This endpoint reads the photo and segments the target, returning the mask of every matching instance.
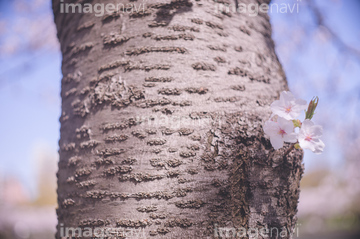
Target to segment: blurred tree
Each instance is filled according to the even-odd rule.
[[[59,227],[92,226],[127,228],[142,228],[146,236],[180,238],[206,238],[220,232],[220,227],[235,228],[259,228],[267,226],[290,230],[295,227],[299,185],[303,169],[301,164],[302,152],[294,151],[283,157],[286,149],[275,152],[263,135],[261,123],[270,116],[269,104],[278,96],[280,91],[287,90],[286,78],[275,54],[271,34],[271,28],[267,14],[262,13],[252,16],[219,10],[219,6],[233,2],[227,1],[202,1],[176,0],[148,4],[133,2],[131,7],[96,17],[94,12],[90,14],[78,13],[85,1],[79,1],[76,13],[63,13],[67,3],[57,0],[53,0],[53,10],[63,57],[62,102],[60,153],[58,180],[58,211]],[[99,10],[104,8],[104,2],[93,0],[90,6],[97,4]],[[260,1],[245,1],[256,4]]]

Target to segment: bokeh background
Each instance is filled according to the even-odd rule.
[[[276,51],[287,75],[290,89],[297,97],[309,100],[314,96],[319,96],[320,101],[314,121],[324,127],[323,141],[327,144],[324,153],[318,156],[307,150],[304,157],[305,172],[302,182],[298,217],[300,238],[307,239],[338,238],[351,239],[360,239],[360,60],[360,0],[329,0],[325,1],[307,0],[274,0],[271,4],[288,4],[287,11],[276,11],[270,12]],[[56,222],[56,175],[58,157],[59,119],[61,108],[60,90],[61,70],[61,56],[49,0],[0,0],[0,239],[46,239],[53,238]],[[293,11],[288,10],[295,6]]]

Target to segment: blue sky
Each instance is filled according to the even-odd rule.
[[[358,137],[359,126],[355,125],[360,116],[360,107],[359,103],[360,97],[360,58],[355,58],[348,54],[344,54],[328,35],[326,30],[318,27],[311,11],[305,5],[306,1],[301,1],[299,14],[272,14],[271,19],[274,29],[273,36],[279,58],[285,70],[288,79],[290,90],[303,99],[309,100],[316,95],[321,99],[318,108],[318,114],[314,118],[314,122],[324,125],[324,140],[327,147],[321,156],[306,151],[304,160],[306,170],[311,170],[328,167],[334,169],[341,167],[344,162],[345,152],[350,150],[351,136]],[[324,17],[324,23],[346,43],[355,48],[360,49],[360,29],[359,25],[360,15],[360,1],[353,0],[351,1],[314,1]],[[301,32],[296,34],[290,34],[293,31]],[[348,137],[340,138],[343,133]],[[275,3],[284,1],[273,1]],[[293,43],[299,41],[298,45]]]
[[[31,60],[26,70],[22,71],[13,70],[1,75],[1,82],[6,81],[0,87],[0,112],[4,112],[1,117],[0,132],[2,136],[0,139],[1,151],[1,173],[10,174],[20,178],[33,192],[35,184],[33,179],[34,175],[34,151],[40,146],[51,149],[55,153],[57,152],[60,126],[58,119],[60,114],[61,101],[60,100],[60,86],[61,74],[60,69],[61,59],[59,53],[53,54],[45,54]]]
[[[18,42],[18,48],[9,52],[0,51],[0,110],[1,114],[0,135],[0,174],[12,175],[20,179],[33,195],[35,191],[34,170],[34,152],[40,147],[48,148],[56,154],[58,149],[59,131],[60,125],[58,120],[60,115],[61,103],[60,95],[61,65],[61,57],[59,49],[54,42],[57,36],[50,37],[54,29],[48,26],[52,21],[50,1],[37,0],[42,4],[36,9],[28,9],[25,4],[10,4],[6,1],[0,1],[0,47],[13,42]],[[315,155],[306,150],[304,159],[307,171],[322,168],[327,168],[335,169],[344,163],[344,153],[347,149],[345,140],[351,140],[350,136],[339,137],[343,135],[357,136],[358,126],[353,126],[360,117],[360,108],[359,104],[360,92],[360,65],[359,60],[342,53],[326,35],[326,31],[322,31],[315,25],[311,14],[304,5],[304,1],[292,1],[300,4],[300,10],[298,14],[271,14],[272,21],[277,52],[286,72],[288,78],[290,89],[295,95],[308,101],[315,95],[320,97],[318,112],[314,119],[318,123],[324,125],[324,140],[326,144],[326,149],[323,155]],[[347,1],[316,1],[325,18],[325,22],[347,43],[352,46],[360,49],[360,29],[359,25],[360,1],[351,0]],[[49,31],[49,40],[39,43],[37,36],[27,32],[27,21],[36,21],[31,27],[38,27],[31,31]],[[25,22],[24,29],[17,29]],[[273,3],[281,3],[285,1],[273,1]],[[42,20],[46,25],[38,25]],[[17,2],[32,2],[18,0]]]

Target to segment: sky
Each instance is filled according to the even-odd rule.
[[[0,0],[0,139],[0,174],[18,178],[24,184],[31,195],[36,195],[35,175],[37,166],[35,156],[42,150],[49,150],[56,155],[58,150],[59,131],[60,127],[59,120],[61,109],[60,86],[61,76],[61,57],[52,16],[50,1],[44,0],[20,0],[8,1]],[[323,155],[316,155],[306,150],[304,160],[307,172],[324,168],[335,170],[345,164],[344,156],[351,144],[352,139],[359,137],[357,121],[360,117],[360,107],[359,103],[360,93],[360,60],[342,51],[332,41],[326,29],[316,24],[312,13],[306,6],[306,1],[291,1],[277,0],[272,3],[299,4],[299,13],[270,13],[273,30],[273,36],[276,46],[276,51],[287,75],[290,89],[295,95],[308,101],[314,96],[319,96],[320,101],[314,121],[324,126],[324,140],[326,147]],[[355,48],[360,49],[360,1],[352,0],[344,1],[315,1],[324,18],[326,24],[345,42]]]
[[[308,100],[315,96],[319,96],[320,102],[317,110],[318,114],[314,116],[314,121],[324,126],[324,134],[323,139],[326,145],[324,153],[319,156],[305,150],[304,160],[306,170],[313,170],[328,167],[335,170],[344,164],[345,153],[358,134],[359,127],[355,124],[360,117],[360,107],[359,103],[360,97],[360,58],[355,58],[339,49],[338,45],[333,42],[326,29],[317,25],[313,14],[306,6],[306,1],[301,1],[299,14],[274,14],[270,15],[273,28],[273,38],[275,42],[277,53],[287,76],[290,90],[299,97]],[[360,29],[359,25],[360,15],[360,1],[351,0],[347,1],[313,1],[324,16],[324,23],[345,42],[355,48],[360,49]]]
[[[49,1],[38,0],[32,1],[0,1],[0,109],[1,115],[0,136],[0,175],[18,178],[25,186],[32,197],[36,196],[36,172],[38,151],[45,151],[49,150],[57,155],[60,125],[59,120],[61,105],[60,91],[61,71],[61,56],[58,44]]]

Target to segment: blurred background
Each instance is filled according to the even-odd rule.
[[[305,173],[301,183],[301,191],[298,218],[299,237],[305,239],[340,238],[360,238],[360,139],[360,52],[360,0],[300,1],[274,0],[271,4],[289,4],[287,11],[274,11],[270,13],[277,53],[286,73],[290,89],[297,97],[309,100],[314,96],[319,96],[320,101],[314,121],[324,127],[323,141],[327,144],[324,153],[318,156],[305,150]],[[49,0],[0,0],[0,165],[0,239],[46,239],[53,238],[56,222],[56,175],[58,157],[59,119],[61,108],[60,90],[61,70],[61,56]],[[289,11],[294,6],[294,11]]]

